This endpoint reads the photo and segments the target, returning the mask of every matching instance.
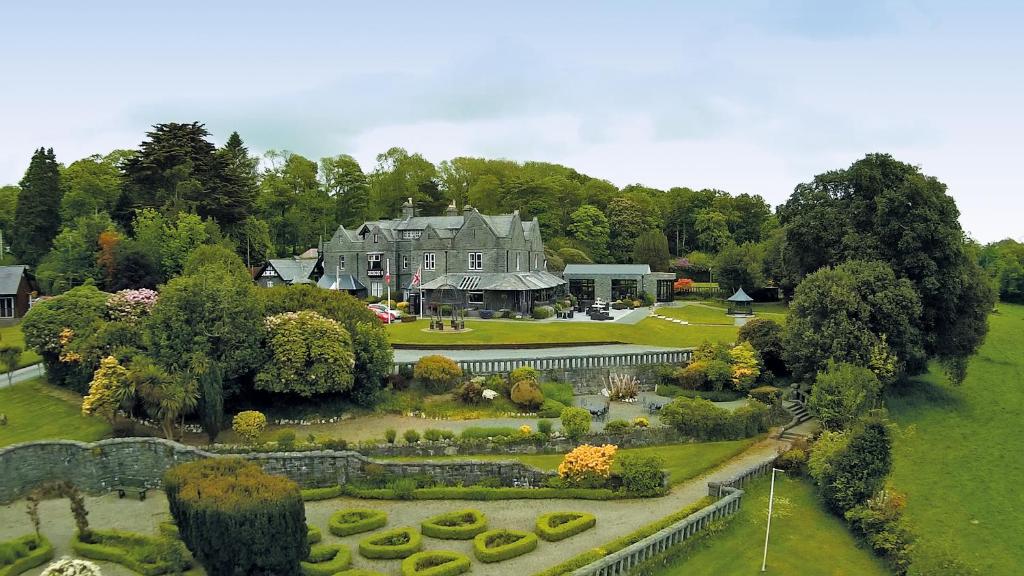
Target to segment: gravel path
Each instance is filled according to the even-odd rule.
[[[326,530],[329,515],[338,509],[355,506],[385,509],[389,515],[388,527],[418,526],[421,521],[435,514],[465,508],[477,508],[488,516],[489,526],[532,530],[537,515],[553,511],[580,511],[593,513],[598,517],[597,527],[577,536],[555,543],[541,542],[536,551],[505,562],[487,565],[474,560],[472,574],[480,576],[529,575],[616,538],[689,505],[707,494],[707,481],[728,478],[743,469],[776,453],[786,443],[770,439],[759,443],[715,470],[675,487],[671,494],[661,498],[603,502],[572,500],[530,500],[495,502],[443,501],[375,501],[344,498],[307,503],[307,521],[323,530],[325,542],[345,542],[353,549],[354,566],[376,569],[390,575],[399,575],[400,561],[368,561],[355,552],[359,536],[336,538]],[[156,525],[169,517],[163,492],[155,491],[143,502],[128,498],[119,500],[115,494],[87,498],[90,524],[95,528],[115,528],[143,533],[156,533]],[[66,500],[44,501],[40,506],[44,533],[55,545],[57,557],[71,553],[69,544],[74,526]],[[0,542],[29,532],[31,528],[23,500],[0,507]],[[446,549],[464,552],[472,557],[471,542],[447,541],[424,538],[424,549]],[[115,564],[100,562],[105,576],[132,576],[133,572]],[[42,567],[24,573],[30,576],[39,576]]]
[[[11,375],[10,381],[8,381],[7,373],[0,374],[0,388],[1,388],[46,375],[45,374],[45,369],[42,363],[38,363],[17,369]]]

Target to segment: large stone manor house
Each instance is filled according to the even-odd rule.
[[[322,288],[347,290],[358,295],[387,296],[386,279],[389,271],[392,299],[408,299],[417,312],[420,293],[427,307],[441,295],[434,297],[435,291],[460,293],[471,308],[497,310],[507,309],[526,314],[538,302],[547,302],[564,291],[565,281],[547,271],[542,238],[537,220],[522,221],[518,212],[501,215],[485,215],[468,205],[460,211],[452,204],[443,216],[418,216],[412,199],[403,204],[401,219],[369,221],[352,231],[340,226],[329,241],[323,243],[320,250],[323,273],[318,282]],[[420,276],[420,285],[413,285],[417,272]]]

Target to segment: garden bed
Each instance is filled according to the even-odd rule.
[[[541,538],[551,542],[563,540],[596,526],[596,517],[592,514],[576,512],[552,512],[538,517],[536,524],[536,531]]]
[[[499,529],[480,533],[474,539],[474,553],[477,559],[482,562],[489,563],[504,561],[527,553],[536,549],[538,544],[538,538],[536,534],[529,532],[515,530]]]
[[[486,516],[478,510],[468,509],[438,515],[424,521],[421,525],[421,531],[423,535],[439,539],[468,540],[486,530],[487,522]]]
[[[351,508],[335,512],[329,519],[328,528],[332,534],[341,537],[371,531],[385,526],[387,522],[387,515],[384,511],[360,508]]]
[[[469,571],[471,562],[469,557],[460,553],[448,551],[425,551],[410,556],[403,561],[401,566],[402,576],[454,576]]]
[[[15,576],[44,563],[53,558],[54,554],[53,547],[47,539],[41,535],[29,534],[18,538],[0,543],[0,576]]]
[[[377,533],[365,538],[359,542],[359,551],[361,555],[369,559],[394,559],[405,558],[420,550],[422,546],[422,538],[419,532],[411,527],[406,527]]]
[[[340,544],[313,545],[306,561],[301,561],[300,566],[303,576],[331,576],[349,567],[351,563],[351,554],[347,546]]]
[[[81,539],[81,534],[76,533],[72,540],[72,550],[78,555],[87,559],[113,562],[146,576],[159,576],[165,574],[171,574],[189,567],[191,563],[188,559],[188,552],[182,542],[165,537],[156,537],[114,530],[90,530],[88,542]]]

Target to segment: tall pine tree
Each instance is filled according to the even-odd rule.
[[[34,152],[29,167],[20,183],[20,189],[11,239],[11,250],[22,264],[35,265],[50,249],[60,226],[59,212],[61,201],[61,194],[59,168],[52,149],[40,148]]]

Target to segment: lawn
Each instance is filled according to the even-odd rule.
[[[0,342],[7,343],[12,343],[25,348],[24,336],[21,331],[19,323],[14,325],[0,327]],[[35,364],[41,360],[38,354],[33,350],[27,350],[22,353],[19,363],[19,367]],[[6,371],[1,366],[0,371]]]
[[[1024,566],[1024,497],[1019,484],[1024,475],[1024,440],[1020,434],[1024,403],[1024,306],[1000,304],[998,313],[990,315],[990,331],[982,348],[970,363],[966,380],[960,387],[951,387],[936,366],[931,373],[890,394],[886,402],[892,417],[903,430],[896,440],[893,486],[908,495],[907,515],[923,549],[949,549],[978,566],[983,574],[1015,574]]]
[[[792,479],[777,473],[775,489],[775,510],[772,521],[766,574],[784,576],[883,576],[891,573],[867,548],[860,548],[843,521],[827,512],[819,502],[813,484],[804,479]],[[766,477],[748,486],[740,512],[728,522],[722,532],[697,543],[679,559],[656,572],[657,576],[750,575],[760,574],[770,483]]]
[[[717,466],[744,451],[761,437],[731,441],[694,443],[627,449],[620,450],[617,454],[659,455],[665,462],[665,469],[670,473],[670,483],[674,485],[695,477],[707,470]],[[394,460],[411,462],[420,461],[467,460],[515,460],[543,470],[556,470],[563,457],[563,454],[539,454],[535,455],[485,455],[438,457],[410,457],[394,458]]]
[[[782,323],[788,315],[789,311],[787,304],[783,301],[777,302],[758,302],[752,303],[752,308],[756,316],[759,316],[775,320]],[[706,301],[702,301],[701,304],[721,309],[724,312],[728,307],[726,302],[718,300],[710,300]]]
[[[535,344],[612,342],[673,347],[696,347],[706,340],[711,342],[733,341],[738,330],[733,326],[683,326],[658,319],[647,318],[634,325],[606,322],[552,322],[485,320],[466,320],[466,326],[470,331],[459,333],[426,331],[428,323],[424,320],[390,325],[388,328],[392,344]]]
[[[110,426],[100,418],[81,416],[81,397],[66,390],[49,385],[42,379],[35,379],[0,389],[0,411],[8,416],[8,424],[0,428],[0,446],[29,441],[47,439],[63,439],[89,441],[101,439],[109,434]]]
[[[717,325],[723,325],[732,326],[734,321],[733,317],[726,314],[724,309],[716,307],[705,306],[698,303],[683,303],[685,304],[668,307],[660,307],[656,309],[657,313],[672,318],[683,320],[692,324]]]

